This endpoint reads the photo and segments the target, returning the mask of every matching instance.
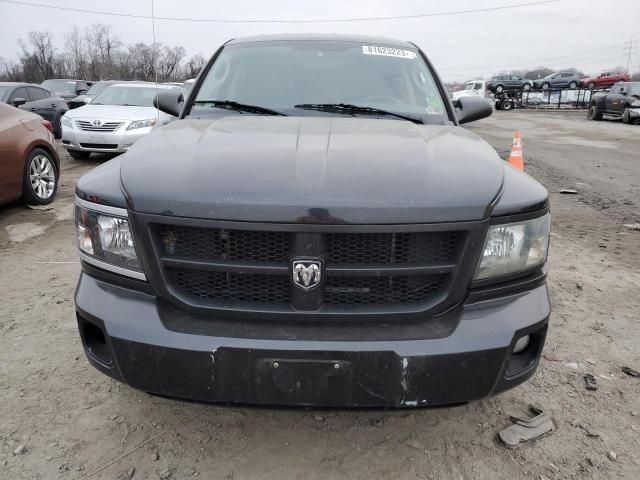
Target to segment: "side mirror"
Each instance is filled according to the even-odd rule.
[[[458,121],[461,124],[472,122],[490,116],[493,112],[493,108],[488,100],[477,96],[469,96],[467,97],[461,97],[456,101],[454,103],[455,110]]]
[[[12,101],[13,106],[18,107],[26,103],[26,99],[21,97],[16,97],[18,98],[14,98]]]
[[[76,89],[76,94],[79,95],[84,95],[86,93],[86,89],[78,89],[77,91]]]
[[[184,96],[182,92],[172,89],[160,90],[156,95],[153,102],[154,106],[161,111],[170,115],[178,117],[180,115],[184,102]]]

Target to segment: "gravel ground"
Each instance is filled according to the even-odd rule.
[[[74,247],[72,219],[73,186],[77,177],[108,158],[76,161],[63,154],[63,177],[58,199],[47,209],[36,210],[17,204],[0,208],[0,479],[185,479],[189,478],[226,479],[367,479],[374,478],[495,479],[636,478],[640,469],[640,380],[620,372],[624,365],[640,370],[640,255],[640,233],[623,225],[640,222],[640,127],[611,122],[589,123],[581,115],[515,112],[500,112],[469,127],[506,156],[514,130],[522,131],[526,171],[547,186],[551,194],[553,225],[549,280],[553,304],[553,317],[541,367],[529,382],[501,395],[458,408],[391,411],[314,411],[243,408],[194,404],[150,396],[109,379],[87,365],[76,330],[72,298],[79,269]],[[536,442],[510,451],[496,444],[496,432],[510,424],[509,415],[524,415],[530,403],[541,405],[554,417],[555,431]],[[584,389],[583,374],[592,372],[600,387],[594,392]],[[565,188],[578,190],[574,195],[558,193]]]

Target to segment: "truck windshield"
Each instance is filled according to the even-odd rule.
[[[275,41],[231,45],[224,48],[209,71],[197,94],[190,115],[219,114],[215,106],[206,101],[230,101],[277,110],[290,115],[310,115],[311,111],[294,106],[314,104],[323,105],[341,104],[377,109],[409,116],[418,116],[426,123],[445,123],[448,119],[444,103],[430,70],[416,49],[379,46],[347,41]],[[333,115],[361,115],[353,110],[328,108],[312,114]],[[369,115],[377,115],[370,110]]]

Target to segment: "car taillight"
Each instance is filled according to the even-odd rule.
[[[42,120],[41,122],[44,127],[48,129],[51,133],[53,133],[53,129],[52,125],[49,121],[45,120]]]

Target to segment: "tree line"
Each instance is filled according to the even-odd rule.
[[[195,77],[207,61],[201,53],[187,57],[184,47],[180,46],[171,47],[160,43],[138,43],[125,45],[109,24],[94,24],[81,29],[75,25],[64,37],[64,47],[60,50],[55,46],[51,32],[30,31],[26,40],[18,40],[20,52],[17,60],[7,60],[0,58],[0,81],[16,81],[38,83],[51,78],[70,78],[92,80],[106,80],[111,79],[153,81],[157,78],[160,82],[179,81]]]

